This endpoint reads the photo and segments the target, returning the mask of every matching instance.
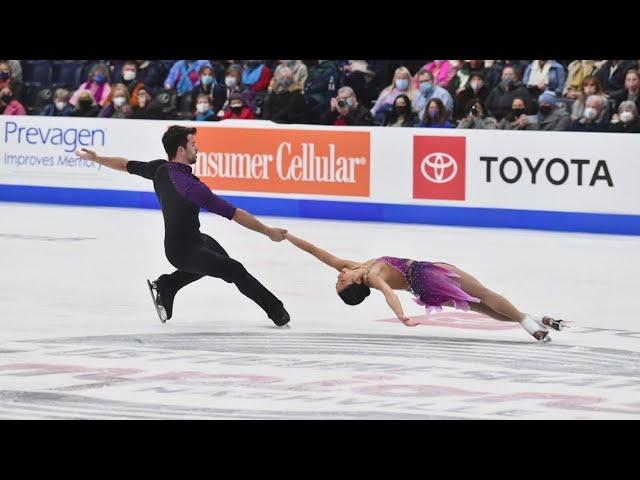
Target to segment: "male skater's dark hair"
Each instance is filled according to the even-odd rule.
[[[173,160],[175,158],[179,145],[186,149],[188,135],[196,135],[196,127],[185,127],[176,125],[172,125],[167,130],[161,139],[169,160]]]

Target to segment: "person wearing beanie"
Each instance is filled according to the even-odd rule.
[[[552,131],[567,131],[571,122],[570,115],[565,108],[558,107],[558,102],[556,94],[550,90],[546,90],[538,97],[538,108],[537,121],[528,125],[526,129],[529,130]]]
[[[484,72],[477,70],[479,71],[472,71],[470,75],[470,79],[467,86],[455,96],[454,107],[454,120],[462,120],[468,113],[466,109],[467,104],[473,99],[479,99],[484,104],[490,92],[490,88],[486,85]]]
[[[223,120],[234,119],[252,120],[256,118],[250,107],[247,106],[243,97],[238,91],[230,95],[227,107],[224,111]]]

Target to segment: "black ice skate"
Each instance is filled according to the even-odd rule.
[[[155,281],[151,283],[147,278],[147,283],[156,311],[162,323],[166,323],[168,316],[165,308],[162,301],[162,298],[159,292],[158,287]]]

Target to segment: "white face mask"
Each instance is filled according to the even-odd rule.
[[[620,118],[622,122],[626,123],[632,121],[633,117],[633,113],[629,111],[622,111],[624,112],[620,113]]]
[[[60,101],[59,102],[55,102],[56,109],[59,111],[61,111],[65,108],[66,104],[66,102]]]
[[[123,72],[123,78],[125,81],[129,81],[135,79],[136,75],[136,72],[132,70],[127,70]]]
[[[471,81],[470,84],[471,88],[475,91],[478,91],[483,85],[484,84],[480,81]]]
[[[208,111],[209,109],[209,104],[207,103],[198,103],[196,107],[197,111],[200,113],[204,113]]]
[[[125,104],[126,100],[126,98],[124,97],[114,97],[113,100],[114,105],[118,107],[119,107]]]
[[[597,111],[595,108],[591,107],[587,107],[584,111],[584,115],[587,119],[591,120],[595,119],[597,115]]]
[[[236,86],[237,82],[237,81],[236,77],[232,76],[229,76],[225,77],[225,83],[227,87],[232,88]]]

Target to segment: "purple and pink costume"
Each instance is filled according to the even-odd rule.
[[[408,290],[415,295],[414,301],[420,305],[425,306],[428,314],[433,310],[441,311],[444,304],[451,302],[453,307],[466,311],[470,309],[469,302],[480,302],[480,299],[470,296],[460,288],[459,274],[431,262],[421,261],[413,261],[408,259],[384,256],[376,259],[376,261],[385,263],[400,272],[409,286]]]

